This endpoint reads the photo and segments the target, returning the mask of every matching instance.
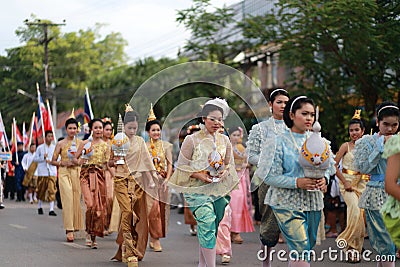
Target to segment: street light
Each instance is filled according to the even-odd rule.
[[[30,98],[33,100],[37,101],[37,97],[29,93],[22,89],[17,89],[17,94],[20,94]]]

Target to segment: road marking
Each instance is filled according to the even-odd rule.
[[[10,226],[18,229],[27,229],[27,227],[25,226],[14,224],[9,224]]]
[[[72,247],[81,249],[85,249],[89,248],[89,247],[82,245],[81,245],[74,243],[70,242],[72,243],[67,242],[63,242],[64,245]]]

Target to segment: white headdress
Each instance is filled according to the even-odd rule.
[[[230,109],[226,100],[224,99],[219,98],[215,98],[215,99],[210,100],[205,103],[205,105],[214,105],[220,107],[223,111],[223,120],[225,120],[229,113]]]

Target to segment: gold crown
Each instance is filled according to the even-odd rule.
[[[126,104],[125,105],[125,112],[133,111],[133,110],[132,106],[128,103]]]
[[[361,109],[357,109],[356,111],[355,109],[355,112],[352,118],[352,119],[356,119],[361,120]]]
[[[152,121],[157,119],[154,113],[153,106],[151,102],[151,105],[148,118],[147,121],[149,121],[147,122]]]
[[[68,118],[68,119],[71,118],[75,119],[74,108],[73,108],[69,117]]]

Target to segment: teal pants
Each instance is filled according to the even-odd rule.
[[[197,222],[197,234],[200,246],[204,248],[213,249],[216,245],[216,241],[219,223],[223,219],[225,208],[229,203],[230,197],[228,196],[217,198],[211,198],[210,196],[189,194],[185,194],[185,199],[189,205],[189,207],[193,214]],[[203,203],[200,205],[192,205],[196,203]],[[204,200],[199,202],[202,198]]]

